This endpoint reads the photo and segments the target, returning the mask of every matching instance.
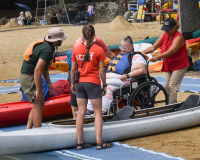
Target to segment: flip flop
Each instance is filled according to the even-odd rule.
[[[101,143],[97,143],[97,147],[100,146],[102,147],[98,148],[97,149],[97,150],[106,149],[107,148],[111,148],[113,145],[114,144],[110,142],[110,143],[103,141]]]
[[[92,146],[92,144],[86,143],[82,142],[84,143],[78,144],[76,146],[76,150],[80,150],[88,148],[91,148]]]

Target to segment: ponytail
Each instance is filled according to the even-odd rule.
[[[94,34],[95,34],[94,27],[91,25],[87,25],[83,27],[82,31],[84,39],[88,40],[86,42],[86,50],[85,54],[84,61],[90,61],[89,52],[90,47],[92,43],[92,39]]]

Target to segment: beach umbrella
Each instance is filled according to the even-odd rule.
[[[31,11],[31,10],[28,6],[23,4],[15,3],[17,5],[29,11]]]

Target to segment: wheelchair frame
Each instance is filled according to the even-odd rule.
[[[140,106],[140,109],[151,108],[149,107],[154,107],[154,104],[159,103],[165,102],[166,106],[169,102],[168,95],[164,87],[157,82],[156,79],[150,76],[148,71],[149,61],[147,62],[146,71],[147,69],[146,74],[145,74],[131,78],[129,84],[125,84],[120,86],[119,91],[119,95],[116,95],[115,99],[111,100],[107,114],[109,115],[110,113],[114,114],[120,110],[119,105],[121,103],[126,103],[127,106],[131,106],[138,110],[137,106]],[[161,101],[155,101],[156,96],[157,96],[160,91],[162,91],[163,92],[165,96],[165,100]],[[159,88],[156,93],[153,94],[151,98],[150,94],[150,87],[153,86],[153,85]],[[129,86],[129,89],[130,93],[127,93],[123,94],[123,90],[128,88]],[[146,95],[142,97],[140,93],[141,93],[146,94]],[[135,103],[136,98],[138,101],[139,99],[139,103]],[[122,101],[118,100],[121,99],[122,99]]]

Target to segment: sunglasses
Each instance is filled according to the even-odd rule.
[[[119,47],[120,50],[126,50],[130,47]]]

